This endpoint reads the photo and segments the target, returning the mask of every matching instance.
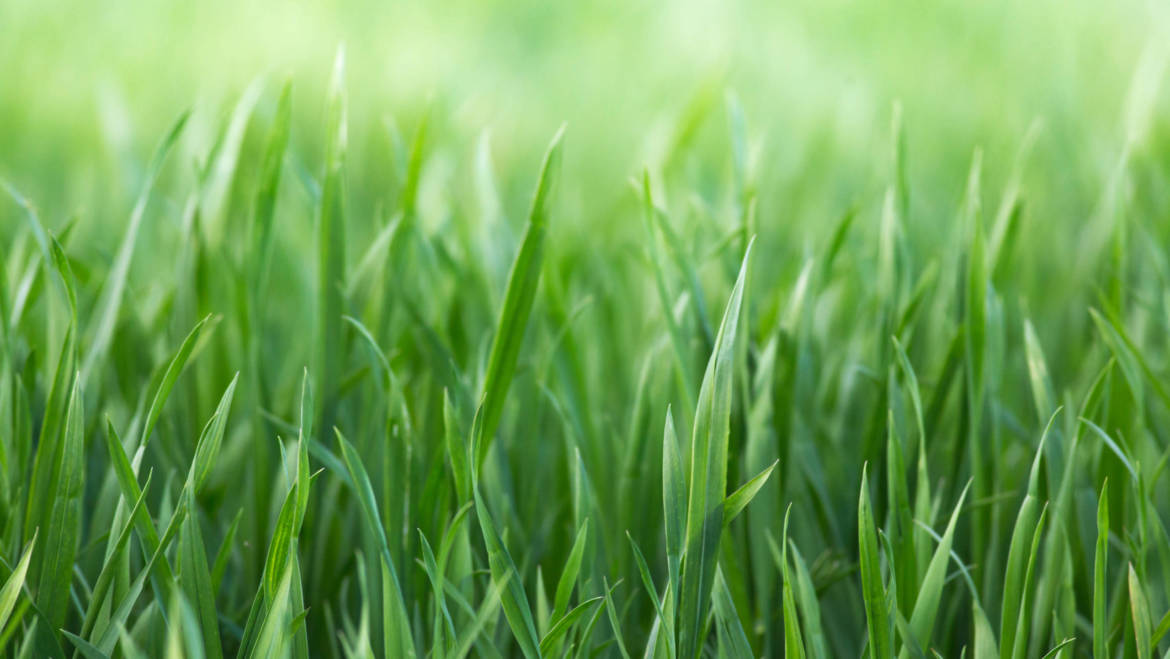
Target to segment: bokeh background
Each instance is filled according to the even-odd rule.
[[[0,12],[0,170],[53,216],[80,210],[101,214],[127,204],[150,148],[180,111],[193,107],[195,123],[186,143],[201,144],[254,78],[268,81],[260,112],[273,105],[277,83],[292,78],[300,145],[318,143],[328,74],[339,43],[347,49],[354,172],[359,181],[387,179],[385,151],[394,126],[407,133],[427,109],[444,126],[428,179],[435,188],[454,175],[481,131],[490,131],[493,162],[499,172],[529,172],[547,140],[563,120],[569,123],[567,194],[623,195],[627,176],[662,159],[689,108],[710,104],[697,136],[715,153],[729,153],[725,94],[734,93],[741,104],[770,219],[828,212],[878,192],[885,184],[891,106],[898,100],[904,106],[911,180],[929,182],[917,187],[914,204],[923,221],[952,212],[973,148],[983,147],[990,186],[1005,174],[1032,121],[1041,121],[1031,190],[1054,215],[1084,216],[1125,143],[1128,89],[1144,61],[1154,80],[1161,78],[1170,9],[1158,0],[1082,0],[890,2],[826,1],[545,2],[541,1],[249,2],[78,2],[74,0],[5,0]],[[1160,95],[1154,113],[1165,123],[1166,100]],[[124,190],[107,189],[111,178],[125,181]],[[575,218],[602,226],[605,218]]]

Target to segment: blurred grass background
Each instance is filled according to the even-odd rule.
[[[1056,215],[1083,216],[1098,192],[1090,184],[1113,165],[1123,139],[1126,92],[1146,48],[1169,39],[1165,3],[1142,1],[926,2],[589,2],[232,2],[164,3],[7,0],[0,9],[2,171],[54,216],[83,208],[101,214],[126,203],[145,153],[178,113],[192,105],[198,112],[188,142],[198,143],[256,75],[294,79],[297,123],[312,144],[324,105],[323,91],[334,50],[343,42],[348,50],[354,177],[378,181],[387,117],[407,126],[428,108],[444,122],[443,141],[456,153],[484,129],[489,129],[498,172],[528,172],[545,142],[562,120],[571,126],[566,179],[571,190],[625,194],[624,178],[656,160],[680,115],[699,97],[733,90],[741,100],[762,168],[765,199],[781,216],[798,219],[833,209],[882,188],[891,103],[901,100],[908,128],[909,165],[921,218],[944,216],[952,212],[974,145],[983,146],[991,184],[1003,177],[1032,120],[1042,120],[1045,131],[1036,148],[1033,191]],[[713,154],[727,151],[718,111],[706,141]],[[104,189],[112,173],[127,181],[121,197]],[[443,176],[441,159],[430,164],[435,178]]]
[[[1170,208],[1141,189],[1157,189],[1170,175],[1160,156],[1170,141],[1169,99],[1162,89],[1170,32],[1170,7],[1157,1],[910,2],[589,2],[310,2],[86,3],[57,0],[9,0],[0,5],[0,173],[37,204],[50,228],[79,216],[74,240],[83,258],[110,261],[152,147],[180,111],[195,112],[151,208],[162,220],[146,225],[147,242],[177,237],[186,185],[234,106],[254,82],[257,111],[246,133],[240,179],[248,184],[281,81],[293,81],[294,126],[289,168],[304,181],[315,177],[321,157],[326,86],[333,54],[342,43],[348,52],[350,232],[358,245],[379,227],[378,211],[393,205],[412,136],[425,114],[430,121],[419,203],[421,221],[434,232],[455,214],[486,212],[474,188],[477,149],[483,145],[500,190],[501,210],[517,233],[540,152],[563,120],[570,128],[552,249],[611,268],[642,240],[628,179],[642,172],[679,171],[688,192],[662,203],[729,227],[735,225],[733,115],[741,107],[747,174],[757,199],[764,272],[794,277],[806,255],[847,208],[857,207],[875,228],[890,170],[891,114],[901,104],[911,192],[907,239],[914,252],[930,256],[950,237],[973,151],[983,151],[984,189],[997,196],[1031,130],[1036,140],[1020,174],[1026,204],[1020,244],[1044,244],[1014,276],[1021,289],[1045,291],[1032,299],[1042,336],[1054,341],[1047,319],[1061,325],[1077,288],[1042,286],[1077,270],[1071,262],[1085,259],[1081,235],[1109,193],[1109,181],[1163,218]],[[285,211],[311,216],[313,202],[303,187],[284,185]],[[161,267],[149,253],[135,258],[133,282]],[[285,236],[307,247],[312,225],[301,223]],[[1118,178],[1121,159],[1152,165]],[[5,222],[0,233],[12,241],[17,222]],[[1133,177],[1151,177],[1152,186],[1130,185]]]

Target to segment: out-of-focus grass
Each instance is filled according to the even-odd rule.
[[[1166,530],[1170,241],[1170,10],[1158,3],[645,3],[85,3],[11,0],[0,7],[0,490],[0,652],[7,656],[611,656],[1000,656],[1155,656],[1167,647],[1170,538]]]

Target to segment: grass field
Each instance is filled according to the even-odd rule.
[[[0,6],[0,526],[0,656],[7,657],[777,657],[1170,658],[1170,220],[1170,7],[1144,2],[942,2],[915,6],[869,2],[491,3],[95,3],[13,0]]]

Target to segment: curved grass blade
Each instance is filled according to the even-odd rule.
[[[522,242],[509,273],[504,303],[500,313],[485,375],[479,407],[473,421],[471,443],[475,463],[472,468],[472,478],[476,479],[491,443],[502,412],[505,398],[515,370],[526,327],[538,287],[552,194],[560,167],[562,138],[565,130],[563,126],[553,138],[545,156]]]
[[[176,121],[156,149],[147,168],[144,183],[131,214],[128,224],[112,266],[103,285],[100,296],[91,318],[89,348],[80,370],[81,379],[85,382],[99,360],[104,359],[120,316],[123,293],[127,283],[131,261],[138,239],[138,234],[152,190],[168,153],[179,137],[189,117],[189,112],[184,112]]]

